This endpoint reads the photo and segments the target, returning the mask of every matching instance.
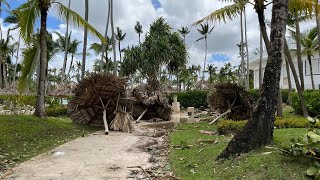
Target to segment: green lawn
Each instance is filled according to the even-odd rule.
[[[274,144],[266,148],[245,154],[238,158],[221,162],[215,161],[215,159],[220,152],[226,147],[227,143],[231,140],[232,136],[220,136],[216,135],[212,136],[206,135],[199,133],[199,130],[215,131],[216,130],[215,126],[211,126],[204,122],[205,123],[191,124],[183,124],[177,127],[175,131],[171,133],[170,138],[173,147],[169,156],[172,169],[177,176],[184,180],[205,179],[264,179],[306,179],[304,173],[310,163],[306,160],[297,160],[283,155],[275,148],[287,145],[290,139],[296,137],[300,137],[307,133],[307,129],[302,128],[290,129],[276,129],[274,133]],[[216,140],[216,143],[201,143],[200,140]]]
[[[43,119],[37,118],[33,116],[18,116],[0,115],[0,170],[9,168],[15,164],[29,159],[35,156],[53,148],[66,142],[74,139],[88,134],[98,130],[98,128],[88,126],[78,125],[73,124],[69,118],[49,118]]]

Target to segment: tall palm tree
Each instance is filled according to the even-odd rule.
[[[317,31],[317,27],[315,27],[308,32],[301,34],[301,41],[302,49],[302,53],[306,55],[309,63],[310,72],[312,87],[313,91],[315,88],[313,73],[312,62],[313,53],[319,48],[318,46]]]
[[[15,25],[12,30],[18,29],[19,27],[19,19],[17,13],[14,11],[12,11],[10,16],[9,14],[9,16],[5,18],[4,22],[11,24],[14,24]],[[18,62],[19,57],[20,45],[21,36],[20,34],[17,42],[18,44],[17,43],[16,55],[16,59],[14,71],[13,76],[13,81],[16,81],[16,77]]]
[[[10,6],[8,2],[6,1],[8,0],[0,0],[0,18],[2,18],[2,12],[3,8],[2,4],[6,5],[9,9],[10,7]],[[2,25],[0,22],[0,39],[4,38],[2,36]]]
[[[184,39],[184,43],[185,43],[185,39],[187,34],[191,32],[189,31],[188,27],[183,27],[182,25],[181,29],[178,30],[178,32],[182,35]]]
[[[143,32],[142,27],[142,26],[139,21],[137,21],[135,27],[134,28],[137,33],[139,37],[139,44],[141,44],[140,37]]]
[[[76,55],[78,47],[81,42],[81,41],[76,40],[78,39],[74,39],[74,40],[70,42],[68,50],[68,53],[72,54],[71,55],[71,59],[69,68],[68,72],[67,77],[70,78],[70,72],[73,66],[73,64],[74,56]]]
[[[198,31],[203,37],[201,37],[195,41],[197,42],[204,39],[205,41],[205,56],[203,70],[202,80],[204,80],[204,72],[206,68],[207,54],[207,38],[210,33],[211,33],[214,28],[213,26],[210,30],[209,27],[208,23],[204,24],[199,24],[201,25],[201,29],[197,29]]]
[[[90,25],[79,15],[77,13],[63,5],[62,3],[56,0],[30,0],[17,8],[18,16],[20,20],[20,32],[21,36],[27,43],[32,41],[32,35],[34,32],[34,28],[37,21],[40,16],[40,36],[39,40],[40,50],[39,57],[40,55],[40,69],[38,86],[37,91],[37,95],[36,108],[35,115],[41,117],[45,116],[45,82],[46,84],[48,66],[47,59],[47,45],[46,41],[47,37],[47,18],[50,7],[55,7],[61,17],[66,17],[68,13],[70,19],[77,25],[81,25],[87,27],[91,32],[97,36],[103,41],[105,40],[102,35]]]
[[[83,45],[82,60],[81,75],[81,79],[83,79],[85,75],[86,58],[87,46],[88,30],[85,26],[84,31],[84,38]],[[89,8],[89,1],[87,0],[85,0],[85,21],[88,22]]]
[[[70,41],[70,37],[68,37],[69,33],[69,14],[67,14],[66,21],[66,26],[65,39],[67,39],[67,41],[65,41],[64,58],[62,70],[62,80],[65,79],[65,74],[67,62],[68,50]],[[71,6],[71,0],[69,0],[68,5],[69,10]]]
[[[102,48],[100,64],[100,72],[102,72],[103,66],[104,53],[106,53],[106,62],[108,59],[108,50],[106,50],[104,49],[109,49],[110,42],[111,42],[109,38],[108,40],[108,34],[109,24],[111,12],[111,4],[110,0],[108,0],[108,10],[106,26],[105,31],[105,39],[108,41],[105,43],[103,43]],[[106,72],[108,72],[107,69],[108,69],[106,66]]]
[[[209,74],[209,82],[212,83],[215,81],[214,75],[215,77],[217,74],[217,66],[216,68],[213,64],[209,64],[211,65],[208,65],[207,69]]]
[[[91,44],[89,49],[94,51],[95,55],[99,55],[101,53],[105,52],[106,54],[106,56],[104,56],[104,60],[105,58],[107,62],[108,60],[108,51],[111,51],[110,47],[111,43],[111,40],[107,37],[106,41],[108,42],[103,45],[102,45],[99,43],[93,43]],[[102,72],[103,70],[103,66],[107,66],[105,62],[100,60],[99,63],[100,61],[100,68],[99,72]],[[105,69],[106,71],[107,67]],[[103,49],[104,47],[104,51]]]
[[[121,41],[123,41],[125,39],[126,33],[123,34],[121,29],[118,27],[116,27],[116,32],[117,30],[116,37],[117,41],[118,39],[118,47],[120,59],[120,63],[121,61]]]
[[[118,64],[117,66],[116,53],[116,46],[115,48],[116,44],[115,46],[116,42],[114,29],[113,16],[113,0],[109,0],[110,2],[111,9],[110,7],[111,13],[110,12],[111,17],[110,18],[111,24],[112,38],[111,36],[112,41],[113,55],[114,60],[114,64],[113,75],[115,75],[116,77],[117,73],[117,68]]]

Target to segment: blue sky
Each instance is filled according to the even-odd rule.
[[[208,58],[208,63],[211,64],[215,62],[225,62],[227,63],[230,59],[231,58],[227,55],[225,54],[221,54],[217,53],[219,54],[214,54],[209,57]]]
[[[155,9],[161,8],[161,4],[159,0],[151,0],[152,3]]]

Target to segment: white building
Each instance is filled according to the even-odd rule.
[[[302,56],[303,64],[303,69],[305,89],[312,89],[311,79],[310,72],[309,63],[306,56]],[[312,60],[312,64],[314,80],[315,87],[316,89],[320,89],[320,60],[319,58],[315,58],[313,59]],[[254,71],[254,88],[257,89],[259,88],[259,64],[260,58],[255,56],[254,60],[249,63],[249,69]],[[285,61],[283,61],[281,74],[280,83],[280,88],[283,89],[288,89],[288,79]],[[266,64],[267,60],[267,57],[264,57],[262,63],[262,77],[263,77]],[[296,56],[292,56],[298,76],[299,80],[300,80],[297,63],[297,58]],[[290,71],[290,76],[291,80],[292,88],[296,88],[294,79],[291,70]],[[318,57],[318,54],[314,54],[314,57]]]

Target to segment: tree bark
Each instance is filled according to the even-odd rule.
[[[301,49],[301,38],[300,33],[301,35],[300,31],[299,18],[297,10],[295,10],[294,14],[295,18],[296,32],[296,38],[297,54],[297,60],[298,64],[299,74],[301,84],[301,88],[303,92],[305,88],[304,85],[304,80],[303,67],[303,63],[301,55],[302,50]]]
[[[3,74],[3,87],[6,88],[8,83],[7,80],[7,69],[6,62],[3,62],[3,72],[2,70]]]
[[[69,13],[67,13],[66,22],[66,29],[65,38],[66,42],[65,43],[65,47],[64,52],[65,50],[64,57],[64,58],[62,70],[62,77],[61,82],[62,82],[66,79],[65,74],[67,63],[68,50],[69,46]],[[69,10],[71,5],[71,0],[69,0],[68,6]]]
[[[268,52],[268,61],[266,66],[263,80],[261,97],[258,99],[256,108],[253,113],[252,117],[245,126],[231,141],[228,145],[226,149],[217,158],[228,158],[232,156],[247,152],[272,142],[273,136],[274,123],[275,115],[275,107],[277,103],[277,98],[279,90],[279,85],[283,53],[282,54],[284,44],[286,27],[288,10],[288,0],[279,0],[273,2],[272,17],[271,40],[270,49]]]
[[[263,39],[261,31],[260,32],[260,53],[259,68],[259,89],[261,89],[262,85],[262,79],[263,81],[262,74],[262,68],[263,52]]]
[[[17,74],[16,76],[17,70],[18,61],[19,57],[19,53],[20,45],[21,35],[19,35],[18,43],[16,55],[16,61],[14,71],[13,78],[13,82],[17,81],[16,80],[16,78]]]
[[[86,58],[87,46],[87,42],[88,30],[85,26],[84,31],[84,35],[83,52],[82,60],[81,73],[81,81],[84,78],[85,74]],[[88,21],[89,8],[89,4],[88,0],[85,0],[85,21],[89,22]]]
[[[73,64],[74,54],[72,54],[71,60],[69,68],[67,77],[71,79],[70,74],[71,69]]]
[[[246,10],[244,6],[244,22],[245,34],[246,50],[246,55],[247,59],[246,64],[246,90],[249,90],[250,83],[249,80],[250,82],[249,77],[250,73],[249,72],[249,51],[248,47],[247,32],[247,27],[246,14]]]
[[[277,116],[279,117],[283,117],[283,112],[282,103],[282,99],[281,88],[279,88],[278,96],[277,105]]]
[[[288,64],[289,62],[290,68],[291,70],[295,81],[296,87],[300,102],[304,118],[305,117],[309,117],[308,112],[306,108],[305,102],[300,84],[296,70],[292,59],[288,45],[286,39],[285,41],[285,52],[284,50],[287,60]]]
[[[119,56],[120,57],[119,61],[121,64],[121,44],[120,40],[118,40],[118,44]]]
[[[102,51],[100,65],[100,72],[102,72],[103,66],[103,62],[105,51],[107,55],[107,53],[108,49],[107,51],[106,48],[109,42],[105,42],[104,44],[102,41]],[[111,8],[110,4],[110,0],[108,0],[108,11],[107,20],[105,32],[105,38],[107,41],[107,37],[109,36],[107,36],[109,27],[110,13],[111,13],[110,8]],[[108,61],[107,63],[108,58],[106,54],[106,67],[105,71],[107,74],[108,70],[107,70],[108,68]]]
[[[109,0],[111,1],[110,5],[111,3],[111,21],[112,37],[112,43],[114,63],[113,75],[117,76],[117,66],[116,53],[116,49],[115,45],[116,47],[115,43],[116,45],[115,38],[114,26],[113,19],[113,0]]]
[[[311,56],[309,55],[307,56],[308,60],[310,69],[310,75],[311,79],[312,89],[315,90],[315,87],[313,73],[312,63]]]
[[[205,74],[204,76],[205,72],[206,65],[207,55],[207,37],[205,34],[205,56],[203,70],[201,87],[202,89],[202,84],[205,78]]]
[[[244,42],[243,31],[243,9],[240,14],[240,29],[241,37],[240,44],[240,48],[241,64],[241,82],[242,80],[241,85],[244,86],[245,86],[246,83],[244,82],[246,82],[244,68],[245,70],[244,61],[244,51],[243,46]]]
[[[46,40],[47,32],[47,23],[46,25],[47,17],[48,7],[44,8],[45,7],[42,7],[41,12],[41,18],[40,37],[40,67],[39,80],[37,90],[37,95],[35,111],[35,115],[39,117],[44,117],[45,115],[45,92],[46,86],[45,88],[46,80],[48,63],[47,60],[47,44]],[[43,3],[45,2],[40,1]]]
[[[290,73],[290,69],[287,58],[286,59],[286,62],[285,62],[287,74],[288,84],[289,95],[292,91],[292,86]],[[286,103],[290,106],[292,105],[291,99],[289,96],[288,99]]]
[[[316,19],[317,31],[318,43],[318,47],[320,47],[320,24],[319,12],[318,1],[316,1],[317,3],[315,6],[315,13]],[[319,49],[319,59],[320,57],[320,48]]]

